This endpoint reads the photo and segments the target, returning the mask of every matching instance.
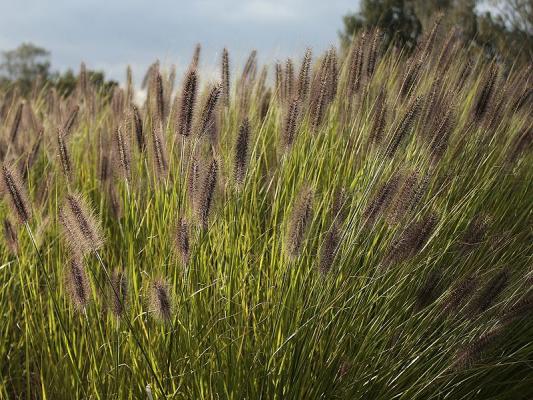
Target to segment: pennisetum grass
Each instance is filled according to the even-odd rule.
[[[367,31],[356,36],[347,52],[333,47],[315,57],[305,48],[300,65],[293,56],[272,66],[252,51],[236,79],[230,80],[229,49],[221,52],[220,84],[204,84],[198,45],[175,94],[176,69],[154,61],[142,82],[147,101],[138,104],[132,70],[128,68],[125,86],[102,91],[82,64],[75,91],[66,94],[35,81],[27,97],[16,86],[0,88],[0,155],[3,162],[0,183],[7,207],[1,206],[5,246],[0,246],[0,307],[3,311],[0,347],[6,367],[0,369],[0,398],[244,398],[503,399],[533,397],[533,380],[526,366],[532,353],[531,292],[532,130],[528,107],[531,103],[531,66],[507,66],[464,42],[458,30],[441,37],[446,18],[441,19],[411,48],[398,48],[386,32]],[[131,140],[139,151],[129,151]]]

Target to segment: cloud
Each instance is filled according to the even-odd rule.
[[[357,5],[357,0],[198,0],[191,1],[177,0],[93,0],[89,2],[81,0],[19,0],[6,2],[0,15],[0,50],[15,47],[23,41],[31,41],[52,51],[52,67],[62,70],[69,68],[77,70],[82,59],[92,68],[104,69],[111,78],[123,81],[126,65],[131,64],[136,75],[140,75],[157,58],[164,64],[188,65],[195,43],[202,42],[202,64],[205,69],[217,67],[222,47],[229,47],[233,68],[241,67],[250,51],[255,48],[259,53],[259,60],[271,62],[276,58],[282,59],[290,56],[301,57],[306,46],[311,46],[316,54],[337,41],[337,32],[342,26],[341,17]]]

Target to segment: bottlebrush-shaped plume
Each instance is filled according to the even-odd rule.
[[[288,256],[292,259],[296,258],[301,254],[306,234],[312,220],[314,191],[310,187],[305,187],[301,189],[293,206],[288,223],[286,238],[286,248]]]
[[[468,367],[478,360],[489,350],[496,345],[501,338],[504,331],[503,327],[499,326],[484,334],[479,337],[471,343],[459,350],[455,358],[453,366],[454,368],[459,370]]]
[[[11,126],[9,136],[11,142],[14,143],[16,140],[19,130],[21,123],[22,115],[24,104],[23,102],[20,102],[15,113]]]
[[[146,149],[146,144],[143,131],[143,124],[142,120],[141,115],[136,105],[132,104],[131,106],[132,110],[131,115],[133,128],[135,135],[139,152],[143,153]]]
[[[220,85],[216,85],[212,87],[206,100],[200,118],[200,127],[198,133],[199,137],[206,133],[209,133],[213,120],[220,95],[221,91]]]
[[[196,70],[190,69],[186,74],[182,88],[181,99],[178,122],[178,133],[184,137],[188,137],[190,135],[192,127],[197,94],[198,78]]]
[[[471,250],[479,245],[485,241],[488,228],[489,224],[489,218],[484,215],[476,215],[469,224],[460,239],[460,243],[465,251]]]
[[[511,306],[504,309],[501,315],[500,320],[500,324],[508,324],[513,322],[530,316],[533,312],[533,293],[529,293],[529,294],[521,298],[518,302]]]
[[[390,206],[387,215],[387,221],[391,224],[399,223],[409,211],[413,209],[415,200],[420,186],[420,178],[417,171],[412,172],[404,179],[398,192]]]
[[[385,265],[389,265],[401,262],[413,257],[421,251],[436,227],[438,221],[438,217],[435,213],[431,213],[418,221],[411,223],[392,244],[385,260]]]
[[[237,139],[235,144],[234,157],[234,173],[235,179],[238,185],[243,183],[245,178],[248,162],[249,155],[248,154],[248,150],[250,138],[250,123],[248,118],[244,118],[239,129]]]
[[[493,96],[495,87],[499,72],[497,65],[493,64],[486,73],[484,78],[479,87],[474,104],[472,111],[472,115],[476,121],[480,121],[484,116],[486,112],[489,108],[490,103]]]
[[[191,63],[191,68],[193,69],[197,69],[199,65],[200,61],[201,49],[201,44],[199,43],[197,43],[195,47]]]
[[[70,181],[72,177],[72,166],[70,157],[65,139],[64,131],[62,129],[58,129],[57,134],[57,139],[59,155],[61,165],[64,176],[65,175],[66,179]]]
[[[90,301],[91,293],[90,283],[84,267],[82,257],[78,255],[74,255],[69,261],[65,267],[64,275],[66,291],[71,302],[77,311],[84,311]]]
[[[480,290],[469,306],[469,311],[468,313],[471,318],[474,318],[491,307],[497,298],[508,284],[510,276],[508,270],[502,270],[486,283]]]
[[[363,32],[360,37],[353,42],[350,54],[347,87],[348,91],[347,96],[348,94],[349,99],[359,92],[362,84],[363,71],[364,57],[364,52],[366,40],[366,34],[367,33]]]
[[[479,285],[479,280],[472,276],[467,276],[461,280],[455,285],[452,288],[449,294],[445,298],[443,305],[443,311],[448,314],[453,314],[458,311],[460,307],[464,306],[472,296],[476,289]]]
[[[379,48],[381,43],[382,37],[382,32],[378,27],[372,34],[372,42],[369,51],[367,61],[367,70],[366,68],[367,77],[368,82],[372,77],[374,73],[377,64]]]
[[[369,137],[371,141],[380,144],[383,140],[385,132],[387,115],[387,94],[385,86],[381,86],[379,93],[374,105],[374,109],[372,115],[372,125]]]
[[[340,238],[340,234],[338,224],[333,223],[327,232],[323,241],[320,249],[319,264],[319,269],[321,273],[325,274],[329,272],[334,262],[337,251],[339,244]]]
[[[289,108],[286,114],[284,124],[283,123],[282,144],[286,151],[291,148],[294,141],[298,126],[299,119],[300,113],[300,101],[297,97],[290,102]]]
[[[160,179],[166,178],[168,171],[168,165],[166,149],[164,138],[163,139],[162,127],[160,123],[155,123],[152,129],[152,148],[157,177]]]
[[[12,211],[18,218],[21,223],[27,223],[31,217],[31,209],[27,194],[17,171],[13,168],[4,164],[2,167],[2,179],[0,189],[7,201]]]
[[[388,181],[379,188],[375,195],[370,201],[363,214],[364,225],[367,226],[373,225],[377,218],[388,208],[396,193],[400,182],[400,175],[397,173],[390,177]]]
[[[165,322],[170,320],[172,313],[172,299],[169,286],[167,282],[161,279],[156,279],[150,284],[149,293],[149,302],[151,311],[156,318],[157,319]]]
[[[78,253],[85,254],[93,251],[97,251],[103,244],[103,236],[98,222],[91,209],[81,195],[77,194],[67,194],[59,213],[59,219],[62,226],[66,242],[71,249]]]
[[[127,277],[124,270],[120,268],[116,268],[112,273],[110,277],[110,286],[108,299],[109,303],[109,307],[114,315],[118,318],[123,317],[126,311],[128,300],[128,282]]]
[[[183,266],[185,266],[189,263],[191,247],[190,240],[189,225],[184,217],[180,217],[178,221],[175,229],[174,238],[174,246],[175,252]]]
[[[131,162],[130,143],[130,139],[123,124],[115,129],[114,136],[115,158],[117,162],[118,166],[117,171],[121,170],[120,176],[127,181],[130,181],[131,177]]]
[[[307,97],[309,91],[310,79],[310,72],[312,55],[312,51],[308,48],[305,53],[300,70],[298,80],[297,94],[298,98],[304,101]]]
[[[284,86],[284,96],[283,94],[284,99],[288,100],[293,98],[295,94],[294,91],[294,68],[293,64],[292,59],[288,58],[286,61],[283,80]]]
[[[230,79],[229,52],[225,47],[222,52],[221,72],[222,92],[221,94],[224,106],[229,107],[230,93]]]
[[[392,134],[390,142],[385,152],[388,157],[393,157],[399,147],[401,143],[404,139],[409,134],[412,129],[415,120],[418,115],[420,108],[420,102],[422,98],[418,97],[413,100],[408,109],[401,120],[396,126]]]

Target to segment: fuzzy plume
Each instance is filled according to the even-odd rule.
[[[471,276],[468,276],[458,282],[455,286],[453,286],[450,292],[446,297],[443,303],[443,311],[448,314],[454,314],[462,306],[467,303],[470,298],[478,286],[480,282],[475,278]]]
[[[473,318],[490,308],[494,303],[497,298],[507,285],[509,280],[509,274],[507,270],[502,270],[486,283],[484,287],[482,287],[470,305],[468,315]]]
[[[320,249],[319,264],[319,269],[321,273],[325,274],[329,272],[334,262],[338,247],[340,238],[340,234],[338,226],[336,223],[333,223],[328,231],[327,231],[324,239]]]
[[[299,193],[290,215],[287,232],[286,241],[287,254],[292,259],[297,258],[301,253],[306,234],[312,219],[313,207],[313,201],[314,193],[312,189],[308,187],[304,187]]]
[[[399,263],[413,257],[421,251],[436,227],[438,220],[438,216],[434,213],[430,213],[430,214],[418,221],[414,222],[407,226],[397,239],[393,242],[385,260],[385,264],[388,265]]]
[[[204,230],[208,229],[209,216],[214,198],[218,172],[218,165],[217,160],[213,159],[208,169],[201,188],[197,192],[197,197],[196,204],[199,222]]]
[[[453,129],[453,125],[452,116],[453,114],[451,109],[447,110],[437,126],[430,144],[430,153],[432,162],[435,163],[439,161],[444,155],[447,149],[449,141],[449,138]]]
[[[154,89],[155,111],[154,115],[156,120],[160,121],[164,123],[166,115],[165,105],[164,98],[164,90],[163,79],[161,74],[158,70],[155,76]]]
[[[172,299],[171,297],[168,283],[161,279],[155,279],[151,284],[149,290],[149,298],[150,306],[151,310],[157,319],[164,321],[169,321],[171,317],[172,313]]]
[[[533,312],[533,293],[530,293],[522,298],[516,303],[510,307],[506,307],[503,311],[500,318],[500,324],[508,324],[513,322],[530,316]]]
[[[214,117],[221,91],[220,85],[216,85],[211,88],[204,105],[200,119],[200,127],[198,133],[199,136],[209,132],[214,120]]]
[[[411,94],[415,89],[422,65],[422,61],[419,59],[413,59],[409,64],[405,75],[399,91],[401,97],[404,98]]]
[[[248,151],[250,136],[250,123],[248,118],[244,118],[239,129],[237,139],[235,144],[234,157],[234,174],[237,184],[243,184],[246,173],[248,162]]]
[[[393,157],[400,145],[402,141],[410,132],[420,109],[420,97],[418,97],[413,100],[408,109],[401,120],[397,125],[392,133],[391,140],[386,150],[386,155],[389,157]]]
[[[503,331],[503,327],[497,327],[484,334],[457,352],[454,362],[454,368],[460,370],[468,367],[472,364],[480,359],[482,355],[495,345],[501,338]]]
[[[259,112],[260,121],[263,122],[265,119],[269,111],[272,97],[272,92],[270,88],[265,91],[261,97]]]
[[[387,182],[380,187],[367,206],[363,214],[363,218],[365,226],[373,225],[377,218],[388,208],[398,189],[400,181],[400,174],[394,174]]]
[[[123,126],[115,128],[114,137],[114,142],[116,155],[115,156],[119,166],[122,173],[122,177],[127,181],[129,181],[131,177],[131,161],[130,144],[130,140]]]
[[[116,318],[120,318],[124,316],[126,310],[128,297],[128,284],[127,277],[123,269],[117,268],[112,273],[110,278],[111,284],[109,292],[109,297],[113,300],[109,302],[109,307]]]
[[[377,62],[378,56],[379,47],[382,39],[382,33],[378,28],[373,32],[372,36],[373,36],[371,45],[369,51],[367,61],[367,69],[366,67],[367,79],[370,80],[374,73]]]
[[[27,223],[31,217],[31,209],[25,189],[22,184],[22,181],[18,173],[15,169],[4,164],[2,167],[2,179],[0,187],[1,191],[7,198],[8,203],[11,207],[12,211],[18,218],[21,223]]]
[[[372,126],[370,133],[370,140],[378,144],[382,142],[385,131],[386,126],[387,110],[387,96],[386,89],[383,85],[380,90],[374,106],[374,110],[372,116],[373,121]]]
[[[141,115],[137,106],[133,104],[131,105],[132,111],[131,116],[136,140],[139,152],[143,153],[146,149],[146,145],[143,130],[143,124],[142,120]]]
[[[193,69],[197,69],[199,65],[201,52],[201,45],[199,42],[195,47],[191,63],[191,68]]]
[[[483,215],[476,215],[473,219],[469,224],[460,239],[460,243],[464,251],[468,251],[473,249],[483,243],[486,238],[487,230],[488,230],[489,218]]]
[[[349,62],[349,66],[347,88],[348,92],[347,94],[349,98],[353,97],[355,94],[359,93],[362,83],[363,72],[364,56],[364,51],[366,39],[366,33],[363,32],[360,37],[358,41],[353,42],[350,54]]]
[[[18,235],[11,222],[8,218],[4,218],[3,224],[4,230],[4,235],[7,247],[12,254],[17,254],[18,250]]]
[[[90,282],[88,278],[80,256],[74,256],[66,265],[64,273],[65,285],[68,296],[77,311],[84,311],[90,300],[91,294]]]
[[[68,194],[60,210],[59,218],[63,229],[66,241],[70,248],[79,253],[84,254],[88,253],[92,251],[97,251],[103,244],[103,236],[99,224],[91,210],[81,195],[77,194]]]
[[[486,112],[489,108],[494,91],[499,72],[497,67],[494,63],[489,69],[486,74],[479,88],[474,104],[472,112],[473,117],[476,121],[480,121],[484,116]]]
[[[287,150],[291,148],[294,141],[297,130],[299,120],[300,108],[300,101],[297,97],[290,102],[288,110],[286,114],[283,128],[282,141],[283,147]]]
[[[183,266],[187,265],[189,261],[190,257],[190,240],[189,225],[183,217],[178,220],[177,225],[175,229],[174,239],[174,247],[176,254],[179,258]]]
[[[288,100],[294,98],[294,68],[293,64],[292,59],[288,58],[286,61],[284,75],[283,79],[284,85],[284,90],[283,88],[284,96],[283,94],[284,99]]]
[[[62,129],[58,129],[57,134],[57,139],[59,155],[60,160],[61,164],[62,170],[67,180],[71,180],[72,176],[72,165],[67,146],[65,139],[64,131]]]
[[[16,111],[12,122],[11,125],[9,136],[11,142],[14,143],[16,140],[19,130],[21,124],[22,114],[24,106],[24,102],[20,102],[18,106]]]
[[[230,75],[229,56],[228,49],[224,48],[222,53],[221,72],[222,92],[221,94],[224,106],[229,108],[230,100]]]
[[[166,177],[168,172],[168,166],[166,150],[165,142],[163,136],[161,124],[155,124],[152,129],[152,146],[153,154],[157,175],[157,177],[161,179]]]
[[[275,66],[275,86],[276,94],[278,101],[282,102],[285,100],[284,95],[284,83],[283,68],[282,66],[278,61]]]
[[[399,223],[409,211],[413,209],[415,200],[420,186],[420,178],[418,172],[414,171],[409,174],[404,180],[400,188],[391,205],[387,214],[387,221],[391,224]]]
[[[301,66],[298,79],[297,95],[303,102],[306,99],[309,91],[310,79],[310,74],[311,62],[312,54],[311,49],[308,48],[305,53]]]
[[[178,133],[187,138],[191,132],[196,101],[197,92],[198,78],[196,70],[190,69],[186,74],[182,89],[181,98],[181,104],[179,112],[178,125]]]

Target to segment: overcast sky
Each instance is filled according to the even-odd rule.
[[[53,69],[64,70],[69,67],[77,70],[82,59],[92,69],[103,69],[109,77],[122,81],[127,64],[132,65],[135,80],[139,82],[146,67],[157,58],[164,65],[176,64],[179,72],[189,62],[195,45],[198,41],[203,45],[202,67],[208,74],[218,62],[220,51],[226,45],[229,50],[233,68],[240,67],[251,50],[257,48],[260,62],[269,62],[289,56],[301,56],[308,45],[318,52],[338,42],[337,32],[342,26],[342,16],[349,11],[357,11],[359,0],[153,0],[149,1],[133,0],[0,0],[0,51],[16,47],[22,42],[30,41],[51,51]]]

